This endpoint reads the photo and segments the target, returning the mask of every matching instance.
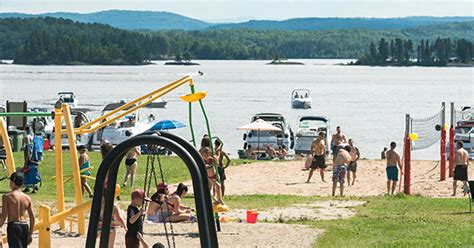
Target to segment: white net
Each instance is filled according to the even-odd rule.
[[[413,141],[413,149],[416,150],[425,149],[435,144],[439,141],[441,136],[440,131],[437,130],[436,126],[438,125],[439,128],[441,128],[442,116],[442,110],[435,114],[435,115],[423,118],[410,118],[410,123],[411,129],[410,133],[415,133],[418,135],[418,139],[415,141]]]

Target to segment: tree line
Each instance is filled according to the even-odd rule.
[[[420,28],[405,30],[349,30],[299,31],[251,30],[166,31],[154,32],[143,31],[139,32],[126,31],[101,24],[89,24],[76,22],[66,19],[45,17],[47,18],[14,18],[0,19],[0,59],[14,59],[14,63],[24,64],[143,64],[150,60],[167,59],[244,59],[305,58],[364,58],[372,64],[374,57],[366,55],[367,46],[371,43],[375,44],[380,40],[394,40],[394,49],[390,49],[392,45],[387,43],[388,49],[383,48],[380,54],[397,50],[396,61],[408,61],[407,57],[412,57],[413,53],[406,54],[411,46],[397,40],[412,40],[411,48],[421,45],[420,37],[424,39],[423,44],[432,39],[434,34],[439,33],[451,38],[466,37],[467,42],[474,40],[474,23],[449,24],[433,27]],[[373,55],[380,52],[376,46],[376,51]]]
[[[415,49],[413,41],[399,38],[393,39],[389,41],[382,37],[377,45],[373,42],[370,43],[367,53],[354,63],[358,65],[379,65],[383,66],[387,65],[406,66],[412,65],[431,66],[447,66],[449,62],[467,64],[471,63],[474,53],[474,47],[472,42],[465,39],[453,40],[446,38],[437,38],[435,41],[421,40]]]

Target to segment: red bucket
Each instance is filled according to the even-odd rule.
[[[247,223],[254,224],[256,223],[258,215],[258,212],[250,210],[247,210]]]
[[[44,139],[44,145],[43,149],[47,150],[50,149],[50,141],[48,139]]]

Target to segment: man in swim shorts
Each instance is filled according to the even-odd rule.
[[[334,164],[339,151],[342,147],[341,145],[344,143],[346,143],[346,138],[344,134],[342,132],[340,127],[339,125],[336,129],[336,133],[332,135],[331,144],[331,148],[333,151],[333,162]]]
[[[0,226],[3,226],[4,222],[8,219],[7,229],[8,243],[8,247],[18,247],[23,248],[30,244],[32,240],[33,229],[35,224],[35,219],[32,205],[31,198],[19,190],[23,186],[24,178],[23,173],[15,172],[10,175],[10,192],[3,195],[2,200],[3,204],[0,219]],[[25,212],[28,212],[29,222],[29,226],[25,219]]]
[[[311,178],[313,174],[316,169],[320,169],[320,173],[322,181],[325,182],[324,177],[324,170],[327,166],[325,162],[326,155],[325,148],[326,145],[324,139],[324,133],[320,132],[317,137],[313,142],[311,146],[311,150],[313,158],[312,162],[311,163],[309,174],[306,183],[309,183]]]
[[[391,142],[390,145],[390,149],[386,154],[387,164],[386,162],[387,184],[387,194],[391,194],[393,195],[397,184],[398,178],[398,170],[397,166],[401,169],[401,162],[399,154],[395,151],[396,146],[396,142]]]
[[[333,178],[332,176],[333,183],[332,192],[332,196],[335,196],[335,192],[337,185],[338,181],[340,185],[340,196],[343,196],[344,186],[344,182],[346,175],[346,169],[351,160],[351,157],[349,153],[351,147],[347,146],[346,145],[343,149],[339,149],[335,162],[333,166]]]
[[[348,167],[347,168],[347,176],[348,186],[350,186],[351,184],[351,171],[353,175],[352,182],[352,186],[355,183],[357,167],[357,161],[358,161],[360,157],[360,153],[358,148],[355,146],[354,145],[353,139],[349,139],[348,142],[350,149],[349,154],[350,152],[351,160]]]
[[[467,151],[463,148],[463,143],[462,141],[458,141],[456,145],[457,145],[457,149],[455,155],[455,160],[456,166],[454,171],[453,192],[452,196],[456,196],[457,182],[458,180],[463,182],[464,191],[464,196],[466,195],[467,191],[468,171],[469,159],[469,155]]]

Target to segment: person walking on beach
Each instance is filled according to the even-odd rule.
[[[348,142],[350,149],[349,154],[350,152],[351,160],[348,167],[347,168],[347,176],[348,186],[353,185],[354,185],[356,177],[357,165],[357,161],[358,161],[360,157],[360,153],[358,148],[355,146],[354,145],[353,139],[349,139]],[[353,175],[352,180],[352,185],[351,182],[351,171]]]
[[[132,188],[135,180],[135,176],[137,168],[137,157],[141,154],[139,145],[133,148],[127,153],[125,162],[126,168],[126,173],[124,178],[123,187],[126,187],[129,176],[130,176],[130,185]]]
[[[332,176],[333,183],[332,192],[332,196],[335,196],[335,192],[337,185],[338,181],[340,185],[340,196],[343,196],[344,188],[344,181],[345,181],[347,165],[350,163],[351,159],[350,152],[349,154],[350,148],[349,146],[345,146],[343,149],[339,149],[335,162],[333,166],[333,178]]]
[[[32,202],[30,197],[19,190],[24,184],[24,177],[22,173],[15,172],[10,175],[10,182],[9,186],[11,191],[3,195],[2,200],[2,209],[0,219],[0,227],[8,220],[7,225],[8,247],[19,247],[21,248],[26,247],[32,242],[33,229],[35,224],[35,218],[32,206]],[[25,212],[28,212],[29,224],[25,221]]]
[[[462,141],[458,141],[457,144],[457,149],[455,155],[455,162],[456,164],[454,172],[453,191],[452,197],[456,195],[457,183],[458,180],[463,182],[464,193],[464,197],[466,195],[468,184],[467,186],[468,175],[469,155],[467,151],[463,148],[463,144],[464,145]]]
[[[318,136],[313,142],[311,145],[311,151],[313,159],[311,163],[310,169],[306,183],[309,183],[315,170],[320,168],[321,181],[326,182],[324,179],[324,170],[327,166],[325,162],[326,157],[325,146],[326,146],[324,138],[324,134],[323,132],[319,132]]]
[[[340,149],[342,148],[341,145],[345,143],[346,143],[346,138],[344,134],[342,132],[340,126],[337,126],[336,129],[336,133],[332,135],[331,144],[331,148],[333,152],[333,163],[335,163],[336,158]]]
[[[401,162],[399,154],[395,151],[396,146],[396,142],[391,142],[390,145],[390,149],[386,154],[387,164],[386,162],[387,184],[387,194],[391,194],[393,195],[397,184],[398,178],[398,169],[399,167],[401,171]]]

